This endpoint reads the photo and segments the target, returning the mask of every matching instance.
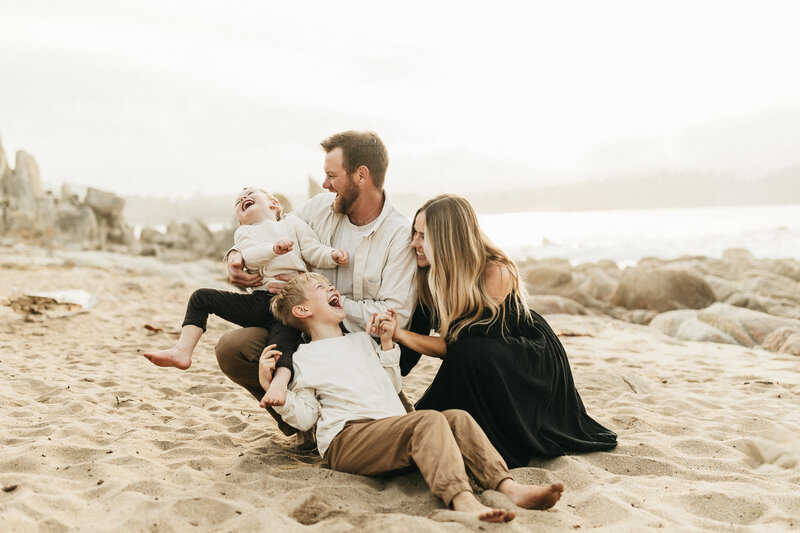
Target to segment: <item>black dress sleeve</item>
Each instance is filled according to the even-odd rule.
[[[413,314],[409,328],[409,331],[423,335],[429,335],[434,326],[431,315],[426,306],[418,305]],[[421,354],[401,344],[401,350],[400,367],[402,376],[407,375],[417,363],[421,356]]]

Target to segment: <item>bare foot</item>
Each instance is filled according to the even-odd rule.
[[[286,398],[286,392],[287,388],[285,383],[281,383],[277,381],[272,381],[267,390],[260,403],[261,407],[272,406],[281,406],[285,404]]]
[[[490,508],[479,502],[472,492],[464,491],[456,495],[451,502],[454,510],[474,514],[479,520],[487,522],[509,522],[515,518],[515,513],[509,510]]]
[[[174,367],[182,370],[186,370],[191,366],[192,360],[192,352],[179,349],[175,347],[167,350],[155,352],[146,352],[142,355],[159,367]]]
[[[507,478],[499,485],[498,490],[507,496],[514,503],[522,508],[541,510],[548,509],[555,505],[560,498],[564,490],[563,484],[539,485],[537,486],[520,484],[509,478]]]

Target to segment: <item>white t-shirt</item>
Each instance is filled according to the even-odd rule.
[[[353,295],[353,270],[355,263],[355,258],[356,252],[364,236],[370,232],[377,221],[377,219],[363,226],[357,226],[351,223],[347,216],[344,216],[336,228],[331,238],[331,246],[336,249],[341,249],[348,252],[350,259],[346,267],[339,267],[336,271],[335,275],[336,279],[331,281],[337,288],[341,294],[349,295]]]

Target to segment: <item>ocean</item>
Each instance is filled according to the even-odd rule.
[[[686,208],[636,209],[586,211],[546,211],[484,215],[479,216],[482,229],[493,242],[508,252],[517,260],[528,258],[564,258],[575,264],[610,259],[622,266],[630,266],[646,256],[669,259],[686,255],[700,255],[719,257],[727,248],[745,248],[758,258],[792,258],[800,261],[800,204],[778,205]]]

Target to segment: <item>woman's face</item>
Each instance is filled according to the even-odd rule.
[[[425,235],[425,211],[420,211],[417,215],[414,221],[411,245],[414,251],[418,266],[418,267],[422,268],[430,266],[430,263],[426,256],[423,248]]]

